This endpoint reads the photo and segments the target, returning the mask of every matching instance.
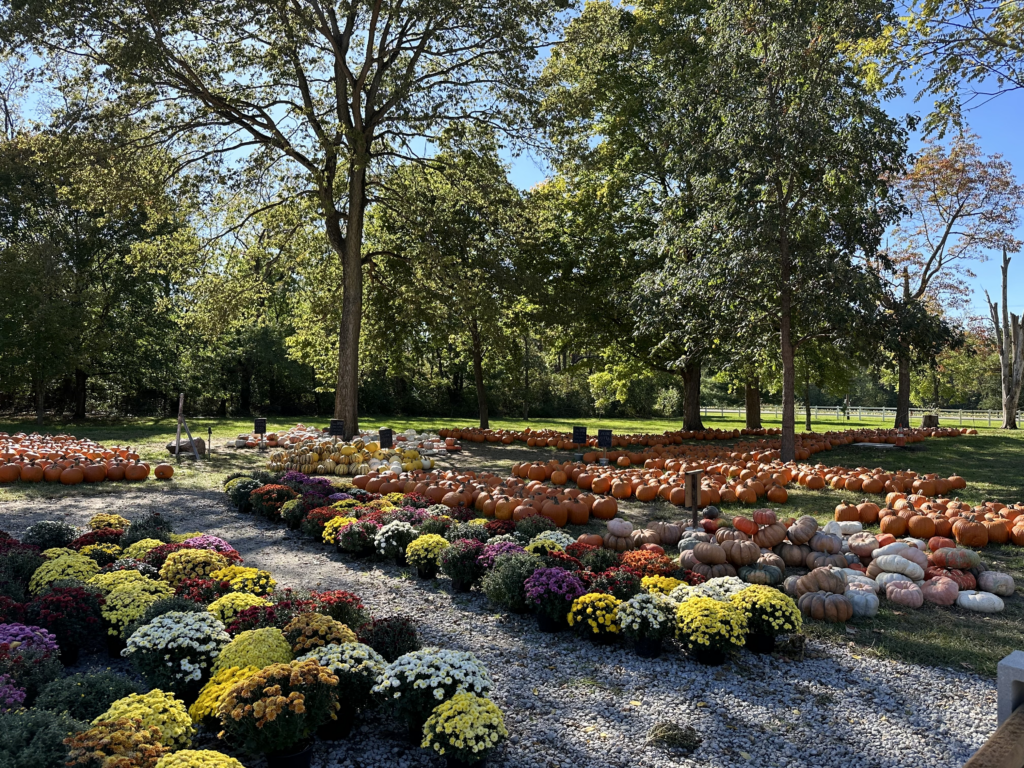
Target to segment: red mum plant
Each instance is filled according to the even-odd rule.
[[[124,533],[123,529],[116,529],[105,528],[91,531],[90,531],[72,541],[70,545],[72,549],[79,550],[86,546],[97,544],[118,544]]]
[[[586,553],[598,549],[597,547],[579,542],[575,542],[565,548],[565,553],[574,558],[579,559]],[[504,522],[512,522],[510,521],[501,521]]]
[[[651,576],[669,576],[677,570],[678,566],[665,555],[645,550],[634,550],[625,553],[622,557],[622,567],[637,573],[642,577]]]
[[[579,560],[565,552],[551,551],[545,555],[548,567],[558,567],[568,571],[575,571],[582,570],[583,566]]]
[[[0,623],[24,623],[25,612],[24,611],[24,606],[8,596],[0,595]]]
[[[361,601],[361,597],[349,592],[340,590],[321,591],[313,591],[310,596],[315,606],[316,612],[327,615],[344,624],[355,631],[369,620],[369,613]]]
[[[297,492],[288,486],[271,484],[260,487],[249,494],[249,501],[255,513],[272,520],[279,520],[281,507],[287,502],[300,496]]]
[[[25,605],[25,615],[31,625],[41,627],[53,633],[61,647],[80,646],[86,643],[102,626],[101,608],[104,604],[104,599],[98,591],[80,587],[53,588],[42,594],[37,596]]]
[[[491,537],[502,535],[508,535],[513,533],[515,529],[515,523],[511,520],[490,520],[483,526]]]
[[[683,574],[683,579],[688,585],[695,586],[703,583],[707,580],[704,576],[696,572],[689,570],[685,570]]]
[[[231,591],[230,582],[207,579],[189,578],[179,583],[175,591],[175,596],[203,605],[208,605],[227,593]]]
[[[329,520],[338,517],[356,517],[353,509],[338,510],[332,507],[319,507],[308,512],[300,524],[300,528],[302,532],[318,541],[322,541],[324,527]]]

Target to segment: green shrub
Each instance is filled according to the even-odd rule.
[[[360,628],[358,636],[360,642],[371,647],[389,663],[406,654],[420,649],[421,645],[414,620],[404,615],[377,618]]]
[[[224,487],[230,501],[239,512],[246,513],[251,512],[251,503],[249,500],[249,496],[253,490],[262,487],[263,484],[250,478],[239,478],[229,483]]]
[[[490,535],[483,525],[479,525],[467,523],[457,523],[448,529],[444,536],[450,543],[462,539],[470,539],[485,543],[489,540]]]
[[[0,742],[0,768],[65,768],[66,750],[64,739],[87,728],[89,724],[75,719],[67,714],[41,709],[21,709],[0,715],[0,733],[4,734]]]
[[[173,530],[168,520],[157,513],[152,513],[133,521],[121,538],[120,545],[124,549],[139,541],[149,538],[158,540],[166,543],[170,542],[170,535]]]
[[[74,527],[65,521],[42,521],[29,527],[22,540],[23,543],[36,546],[43,550],[54,548],[68,547],[77,537],[78,533]]]
[[[525,613],[529,607],[526,601],[524,582],[534,571],[543,566],[544,561],[540,557],[527,553],[504,554],[497,558],[492,569],[485,574],[481,581],[481,588],[493,603],[512,612]]]
[[[596,573],[602,572],[610,568],[617,567],[620,563],[620,555],[612,550],[602,548],[586,552],[579,558],[584,567]]]
[[[142,689],[129,677],[109,671],[94,673],[79,673],[47,684],[40,694],[36,703],[37,708],[58,712],[66,712],[74,719],[90,722],[104,713],[113,702],[134,693],[141,693]]]
[[[516,522],[516,532],[527,538],[527,540],[533,539],[538,534],[549,531],[555,531],[557,527],[554,522],[547,518],[537,514]]]
[[[0,556],[0,594],[11,598],[19,602],[24,602],[26,598],[26,592],[29,581],[39,566],[45,562],[45,558],[36,550],[18,547],[10,550]]]

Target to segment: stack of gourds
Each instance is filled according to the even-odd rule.
[[[382,468],[397,473],[428,469],[434,467],[434,459],[421,455],[420,450],[415,448],[394,448],[382,449],[376,441],[365,442],[360,437],[348,443],[335,437],[320,436],[290,445],[287,449],[274,451],[270,454],[268,468],[273,471],[297,471],[309,475],[363,475]]]

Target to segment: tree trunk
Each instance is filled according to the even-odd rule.
[[[784,233],[780,240],[780,349],[783,372],[782,381],[782,416],[780,457],[783,462],[795,461],[795,351],[792,343],[791,329],[792,296],[789,282],[790,272],[790,264],[787,239]]]
[[[911,363],[908,350],[901,350],[898,354],[898,382],[897,405],[894,428],[909,428],[910,394],[911,385],[910,376]]]
[[[365,208],[365,177],[366,173],[365,148],[369,146],[369,139],[365,139],[352,162],[349,174],[348,213],[346,224],[342,259],[343,277],[342,314],[339,331],[338,374],[333,418],[344,420],[344,436],[347,441],[358,433],[358,378],[359,348],[362,308],[362,258],[361,253]]]
[[[524,378],[523,411],[523,419],[528,421],[529,417],[529,366],[528,362],[529,354],[529,336],[527,333],[523,340],[523,356]]]
[[[243,366],[241,370],[240,395],[239,393],[240,403],[240,412],[244,415],[251,415],[252,387],[252,377],[253,375],[247,366]]]
[[[699,356],[693,359],[683,368],[682,375],[684,386],[684,398],[683,429],[687,431],[703,431],[705,427],[702,422],[700,409],[701,367],[701,360]]]
[[[745,425],[747,429],[761,429],[761,398],[759,388],[759,378],[755,376],[750,380],[745,383]]]
[[[484,385],[482,359],[482,347],[477,319],[473,318],[471,325],[471,331],[473,347],[473,356],[474,376],[478,402],[480,429],[489,429],[487,394]]]
[[[36,406],[36,419],[37,425],[42,425],[45,413],[45,383],[42,376],[36,376],[34,382]]]
[[[1009,312],[1008,301],[1008,268],[1010,261],[1004,249],[1002,267],[1002,314],[1000,323],[999,303],[993,303],[986,292],[986,296],[994,329],[1001,366],[1001,379],[1003,420],[1002,429],[1017,429],[1016,415],[1021,391],[1024,386],[1024,327],[1019,316]]]
[[[808,378],[805,378],[805,393],[804,391],[805,399],[805,429],[808,433],[812,431],[811,409],[810,398],[810,382]]]
[[[77,367],[75,371],[74,412],[74,419],[78,420],[86,418],[87,373]]]

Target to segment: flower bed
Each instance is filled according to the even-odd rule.
[[[217,750],[189,750],[195,738],[226,738],[253,757],[301,752],[319,732],[348,733],[358,713],[385,704],[399,717],[414,724],[413,740],[431,750],[453,731],[448,723],[463,723],[470,712],[464,704],[450,711],[437,708],[469,690],[484,702],[492,685],[487,670],[469,653],[420,648],[415,625],[403,617],[373,618],[357,595],[341,591],[297,593],[278,589],[271,573],[229,562],[223,553],[235,551],[220,538],[191,533],[187,540],[200,546],[170,550],[159,568],[106,570],[81,566],[90,559],[74,552],[28,561],[32,567],[13,571],[27,602],[4,598],[3,612],[53,627],[58,636],[35,624],[0,622],[0,713],[33,705],[72,710],[73,717],[48,726],[49,710],[39,709],[41,721],[33,747],[39,768],[77,764],[236,768],[242,764]],[[126,676],[111,671],[61,678],[65,644],[86,644],[102,621],[110,638],[126,640],[126,646],[107,647],[130,661],[147,685],[140,687]],[[496,726],[476,740],[476,756],[493,747],[506,733]],[[501,722],[500,712],[490,702],[473,706],[493,723]],[[27,551],[14,539],[6,539],[0,558]],[[414,680],[432,683],[426,697]],[[122,520],[122,531],[131,531],[132,522]],[[166,529],[159,534],[169,540],[175,535]],[[147,552],[166,545],[159,539]],[[437,714],[430,731],[423,725]],[[380,505],[370,515],[392,508]],[[226,632],[229,618],[235,635]]]

